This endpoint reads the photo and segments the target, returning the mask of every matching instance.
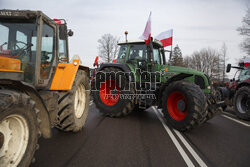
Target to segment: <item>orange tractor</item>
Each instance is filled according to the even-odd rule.
[[[84,125],[88,114],[89,106],[89,95],[90,91],[89,80],[89,68],[80,64],[80,59],[74,59],[69,63],[68,40],[68,36],[72,36],[73,32],[67,29],[66,20],[51,19],[40,11],[4,10],[0,10],[0,112],[0,166],[29,166],[32,160],[36,149],[38,149],[38,138],[41,134],[45,138],[51,138],[51,127],[55,127],[63,131],[69,131],[78,132]]]

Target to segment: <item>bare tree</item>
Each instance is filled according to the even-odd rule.
[[[223,83],[224,81],[226,76],[225,72],[226,66],[226,61],[228,60],[227,55],[227,47],[225,43],[224,42],[221,48],[220,55],[220,57],[221,61],[220,59],[221,65],[222,79]]]
[[[118,53],[118,47],[117,43],[119,42],[119,39],[116,37],[110,34],[104,34],[98,41],[98,54],[101,59],[103,62],[107,62],[109,63],[113,61]]]
[[[187,68],[190,68],[191,66],[191,61],[192,61],[191,57],[187,56],[185,56],[183,60],[183,66]]]
[[[246,14],[243,18],[242,21],[242,26],[237,29],[237,31],[239,31],[241,36],[242,34],[245,38],[245,40],[241,43],[240,47],[241,45],[242,50],[248,54],[249,56],[250,54],[250,8],[249,7]]]
[[[195,70],[203,72],[209,76],[209,78],[216,79],[220,79],[221,68],[220,61],[220,55],[218,51],[211,48],[204,48],[199,51],[195,51],[190,57],[188,56],[187,55],[184,59],[184,65],[189,68],[195,69]]]

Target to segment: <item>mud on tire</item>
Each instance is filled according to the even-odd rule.
[[[207,121],[211,119],[215,116],[218,111],[222,110],[222,107],[218,107],[214,106],[216,104],[216,100],[218,100],[211,94],[208,100],[207,101],[206,110],[207,108],[207,114],[204,121],[206,122]]]
[[[200,88],[200,87],[192,83],[187,82],[183,81],[176,81],[167,86],[163,92],[162,101],[162,106],[163,110],[162,111],[166,120],[166,123],[173,127],[174,128],[181,131],[185,131],[190,129],[196,125],[200,124],[206,115],[205,107],[206,105],[206,99],[204,94]]]
[[[66,131],[71,131],[76,132],[80,130],[81,130],[85,123],[88,115],[90,96],[90,90],[89,79],[85,71],[79,70],[77,73],[71,90],[67,92],[60,92],[59,95],[58,105],[57,120],[56,127],[61,130]]]
[[[106,68],[100,72],[97,73],[95,83],[95,90],[93,90],[93,94],[94,102],[96,106],[103,115],[113,117],[119,117],[127,115],[133,110],[134,106],[133,98],[121,98],[120,94],[121,95],[132,94],[136,93],[133,85],[129,83],[128,79],[123,75],[121,75],[121,78],[116,78],[114,74],[119,72],[123,73],[124,72],[117,68],[109,67],[111,68]],[[105,98],[106,92],[107,91],[111,92],[116,89],[118,91],[114,93],[114,99]],[[101,77],[102,73],[106,73],[105,77]],[[124,90],[119,90],[117,89],[124,88],[126,89]]]
[[[39,129],[38,127],[39,125],[36,114],[39,112],[35,107],[35,103],[28,95],[14,91],[10,90],[0,90],[0,132],[1,136],[0,147],[0,166],[12,166],[27,167],[31,162],[33,158],[35,152],[38,147],[38,143]]]

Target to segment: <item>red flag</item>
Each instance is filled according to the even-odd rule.
[[[244,65],[246,68],[250,67],[250,59],[248,60],[244,60]]]
[[[160,40],[162,43],[164,47],[172,45],[173,31],[173,29],[170,29],[170,30],[163,32],[156,36],[155,39]]]
[[[94,63],[96,65],[98,65],[98,61],[99,57],[97,55]]]
[[[151,11],[147,22],[146,25],[145,29],[143,33],[139,38],[143,40],[145,40],[146,45],[148,45],[151,39]]]

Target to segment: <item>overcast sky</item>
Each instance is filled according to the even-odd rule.
[[[124,1],[116,0],[107,0],[103,1],[91,0],[27,0],[0,0],[0,9],[21,9],[40,10],[47,14],[50,18],[64,18],[68,23],[68,27],[74,31],[74,36],[70,38],[70,55],[78,54],[81,58],[83,64],[92,67],[94,60],[98,53],[97,49],[98,43],[97,41],[103,34],[108,33],[120,37],[122,42],[124,39],[124,31],[127,30],[129,32],[128,37],[129,40],[137,40],[144,30],[150,11],[152,11],[152,37],[157,35],[161,32],[173,28],[174,34],[174,47],[177,43],[181,49],[184,56],[190,55],[197,50],[208,47],[220,49],[224,41],[228,48],[229,63],[236,63],[235,59],[239,58],[245,55],[240,49],[239,45],[243,38],[238,33],[236,29],[241,25],[241,21],[246,12],[247,7],[250,4],[248,0],[137,0],[128,0]]]

